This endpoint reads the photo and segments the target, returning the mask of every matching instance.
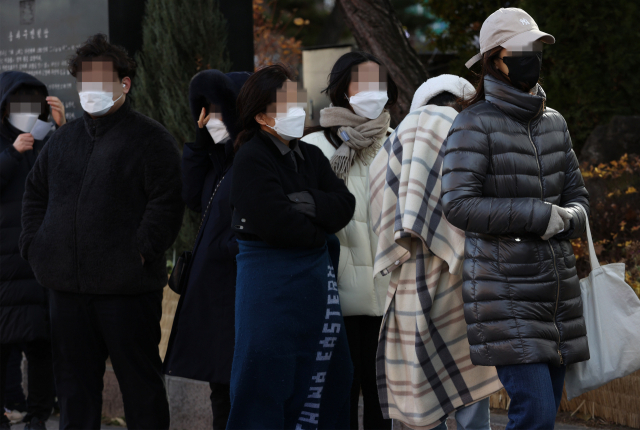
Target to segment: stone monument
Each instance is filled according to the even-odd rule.
[[[80,117],[82,113],[75,80],[67,71],[67,59],[89,36],[98,33],[109,34],[108,0],[0,0],[0,72],[15,70],[25,72],[34,76],[45,84],[50,95],[58,97],[65,105],[67,121]]]

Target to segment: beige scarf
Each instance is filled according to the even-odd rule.
[[[325,128],[338,127],[337,135],[343,142],[330,160],[331,166],[337,176],[347,182],[349,171],[356,157],[360,158],[365,163],[374,158],[383,143],[382,138],[386,135],[390,122],[390,113],[385,109],[378,118],[371,120],[360,116],[345,108],[331,106],[320,111],[320,125]]]

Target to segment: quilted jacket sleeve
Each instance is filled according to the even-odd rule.
[[[489,137],[479,116],[466,110],[456,117],[444,144],[446,148],[442,171],[442,201],[446,219],[453,225],[464,231],[478,233],[498,235],[531,233],[541,236],[545,233],[551,213],[551,205],[545,203],[539,199],[526,197],[514,198],[483,197],[484,182],[490,167],[490,154]]]
[[[565,232],[556,235],[556,239],[561,240],[578,238],[583,234],[586,228],[586,220],[584,212],[575,206],[580,205],[589,213],[590,212],[589,199],[589,195],[586,189],[577,158],[572,148],[571,137],[565,123],[565,144],[566,150],[565,163],[566,163],[564,183],[561,202],[561,206],[568,210],[572,214],[571,227]]]

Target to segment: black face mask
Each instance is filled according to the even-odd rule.
[[[542,59],[542,52],[537,52],[532,55],[509,57],[502,57],[503,62],[509,69],[508,76],[514,86],[528,92],[531,89],[536,85],[539,79]]]

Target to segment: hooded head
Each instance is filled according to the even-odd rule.
[[[414,111],[423,106],[433,98],[444,92],[448,92],[461,99],[470,99],[475,93],[475,88],[465,79],[454,75],[444,74],[433,78],[429,79],[420,86],[414,95],[411,105],[410,111]]]
[[[208,111],[211,104],[215,105],[220,109],[222,116],[222,120],[227,130],[232,141],[234,141],[239,131],[239,127],[237,123],[236,102],[239,91],[251,74],[247,72],[233,72],[225,74],[216,69],[208,69],[200,72],[193,77],[190,84],[189,95],[190,108],[195,123],[198,121],[203,106]]]
[[[34,113],[39,114],[38,120],[47,121],[50,110],[46,100],[48,93],[46,86],[36,78],[26,73],[17,71],[8,71],[0,74],[0,117],[2,125],[3,134],[8,132],[9,126],[8,115],[11,113]]]

